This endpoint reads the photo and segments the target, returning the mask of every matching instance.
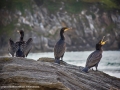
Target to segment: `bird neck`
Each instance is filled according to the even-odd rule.
[[[98,44],[96,44],[96,50],[102,51],[102,46]]]
[[[21,35],[20,40],[21,41],[23,41],[24,35],[24,31],[20,31],[20,37]]]
[[[98,51],[102,52],[103,51],[102,47],[101,49],[96,49],[96,51]]]
[[[20,41],[23,41],[23,37],[25,36],[21,36],[20,39]]]
[[[65,40],[65,38],[62,31],[61,33],[60,31],[60,34],[61,40]]]

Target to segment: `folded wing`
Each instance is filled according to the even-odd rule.
[[[58,41],[54,48],[54,55],[56,58],[60,58],[65,52],[65,49],[66,45],[64,41],[60,40],[59,43]]]
[[[88,58],[87,57],[86,67],[90,68],[90,67],[94,66],[99,63],[99,62],[102,57],[102,53],[99,51],[94,51],[94,52],[90,54]]]

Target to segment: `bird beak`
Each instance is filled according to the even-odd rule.
[[[71,27],[72,28],[67,28],[63,31],[67,31],[73,28]]]
[[[104,41],[105,36],[104,35],[101,41],[101,45],[103,45],[109,40]]]

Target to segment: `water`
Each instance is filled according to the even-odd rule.
[[[119,77],[120,79],[120,51],[104,51],[103,54],[103,56],[98,66],[98,70],[102,71],[112,76]],[[64,56],[63,60],[70,64],[76,65],[79,66],[83,66],[84,68],[86,61],[86,60],[89,55],[92,51],[82,51],[80,52],[66,52]],[[53,52],[48,52],[44,53],[30,53],[27,58],[35,59],[36,60],[42,57],[48,57],[53,58],[54,56]]]

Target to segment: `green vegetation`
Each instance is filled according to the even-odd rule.
[[[11,36],[16,28],[19,30],[20,28],[21,30],[21,27],[25,29],[26,30],[31,30],[33,29],[29,26],[30,25],[22,24],[19,26],[14,25],[17,23],[17,20],[15,20],[13,21],[9,24],[5,26],[1,26],[0,28],[1,30],[0,31],[0,35],[4,34],[3,33],[9,37],[11,37]]]
[[[81,11],[82,10],[89,7],[90,4],[97,3],[97,2],[102,3],[104,8],[107,9],[111,9],[115,8],[116,9],[120,9],[119,4],[120,6],[120,1],[118,0],[77,0],[79,1],[75,0],[41,0],[38,2],[42,2],[47,9],[52,13],[54,13],[54,12],[59,10],[59,9],[62,5],[61,1],[62,2],[66,3],[64,5],[64,9],[69,12],[72,13],[80,13]],[[16,9],[20,10],[23,14],[24,12],[24,8],[28,8],[28,9],[32,10],[31,7],[31,0],[0,0],[0,9],[2,8],[6,8],[11,10]]]
[[[70,13],[75,13],[73,14],[78,13],[82,12],[80,11],[87,8],[88,8],[90,4],[96,3],[100,3],[103,4],[103,8],[106,9],[111,9],[115,8],[116,9],[120,9],[119,4],[120,6],[120,1],[118,0],[77,0],[79,1],[75,0],[40,0],[39,2],[38,0],[36,4],[39,5],[38,3],[40,3],[41,6],[41,2],[49,11],[49,12],[53,13],[59,10],[59,9],[62,5],[61,1],[62,2],[66,3],[64,5],[64,10],[68,11]],[[31,0],[0,0],[0,9],[2,8],[6,8],[12,10],[16,9],[20,10],[24,15],[24,9],[27,8],[31,10],[32,12],[31,4],[32,6]]]
[[[81,0],[81,1],[89,3],[95,3],[101,1],[99,0]]]
[[[32,13],[31,0],[0,0],[0,9],[6,9],[10,11],[14,12],[14,10],[20,10],[21,11],[23,16],[24,16],[24,11],[26,7],[27,9],[31,10]],[[13,19],[11,20],[13,21],[8,24],[4,26],[5,25],[0,25],[0,35],[4,34],[3,33],[9,37],[10,36],[11,36],[15,29],[16,28],[21,29],[21,27],[28,30],[31,30],[31,27],[30,26],[25,24],[21,24],[21,26],[19,27],[14,24],[17,24],[18,20]],[[7,18],[2,18],[5,19]]]
[[[120,10],[119,4],[120,6],[120,0],[77,0],[79,1],[75,0],[35,0],[37,5],[42,5],[47,8],[50,13],[54,13],[58,11],[59,11],[59,10],[62,6],[62,2],[64,2],[63,7],[63,11],[66,11],[73,14],[77,14],[81,12],[82,10],[87,9],[88,9],[91,4],[95,3],[99,3],[103,4],[100,6],[104,9],[109,10],[114,9],[118,9]],[[32,1],[30,0],[0,0],[0,9],[4,8],[5,9],[13,11],[16,10],[16,9],[21,11],[22,13],[23,16],[24,14],[24,12],[25,8],[29,9],[32,13],[33,11],[33,10],[31,6],[32,6]],[[16,27],[15,24],[16,23],[18,22],[15,20],[13,21],[9,24],[7,26],[3,26],[1,25],[0,27],[1,31],[0,29],[0,34],[3,34],[1,33],[6,32],[8,36],[9,35],[11,34],[13,30],[15,30]],[[21,24],[21,26],[19,27],[17,27],[19,30],[21,27],[25,29],[29,30],[33,29],[31,27],[25,24]],[[92,15],[93,20],[95,17],[94,13],[92,13],[88,11],[86,14],[88,15]],[[110,29],[110,28],[114,27],[112,26],[108,27],[109,31]],[[84,18],[82,19],[86,21]]]
[[[78,13],[82,12],[81,11],[89,6],[89,4],[82,1],[75,2],[77,1],[75,0],[68,0],[70,1],[66,0],[56,0],[58,1],[54,0],[51,0],[47,1],[49,0],[44,0],[44,5],[48,10],[49,12],[53,13],[59,10],[62,6],[62,2],[64,2],[64,7],[62,8],[70,13],[75,13],[73,14]]]
[[[71,13],[79,13],[84,9],[88,8],[89,4],[88,3],[80,2],[82,1],[76,2],[75,0],[73,1],[72,1],[68,3],[66,1],[65,8],[66,10]]]
[[[54,12],[59,10],[60,6],[61,3],[58,1],[54,2],[53,0],[44,0],[44,4],[47,8],[49,11],[49,12],[54,13]]]
[[[10,10],[14,11],[15,9],[20,10],[24,15],[24,9],[26,8],[31,9],[31,0],[0,0],[0,9],[4,8]]]
[[[89,7],[90,5],[94,3],[100,3],[104,5],[102,5],[103,9],[111,10],[112,9],[120,9],[119,4],[120,6],[120,1],[116,0],[78,0],[78,2],[75,0],[44,0],[44,4],[46,8],[47,7],[48,10],[53,13],[53,12],[58,11],[61,6],[62,6],[62,5],[61,1],[62,2],[66,3],[64,5],[64,10],[68,11],[70,13],[75,13],[73,14],[79,13],[84,9],[90,8]]]
[[[8,36],[12,35],[12,33],[15,27],[14,23],[16,23],[16,20],[12,22],[11,23],[6,25],[7,26],[2,26],[0,27],[1,31],[0,29],[0,35],[4,33],[3,32]]]
[[[120,0],[81,0],[84,2],[90,3],[94,3],[98,2],[102,4],[103,4],[103,8],[106,9],[110,10],[113,9],[120,9],[119,4],[120,6]]]
[[[99,2],[103,3],[105,8],[110,9],[115,8],[116,9],[120,9],[120,8],[117,4],[117,3],[114,2],[117,0],[102,0]]]

